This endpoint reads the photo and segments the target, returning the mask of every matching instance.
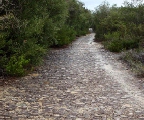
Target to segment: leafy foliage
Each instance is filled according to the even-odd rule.
[[[68,26],[65,25],[58,31],[57,36],[57,44],[55,45],[60,46],[67,45],[73,41],[75,39],[76,33],[73,28],[72,28]]]
[[[29,60],[27,60],[23,57],[25,56],[17,56],[19,57],[16,56],[12,56],[6,66],[6,72],[11,75],[19,76],[24,75],[25,66],[29,63]]]
[[[43,56],[46,52],[49,47],[54,45],[59,46],[67,45],[75,39],[76,35],[79,36],[87,33],[90,26],[90,22],[92,18],[91,12],[83,7],[83,3],[76,0],[39,0],[41,1],[34,0],[32,1],[28,0],[2,0],[2,7],[0,7],[0,68],[7,74],[16,76],[16,75],[20,76],[25,74],[27,70],[29,70],[34,66],[40,63]]]
[[[144,36],[143,31],[142,33],[144,26],[143,28],[143,23],[144,15],[143,17],[144,11],[144,4],[140,3],[136,0],[136,1],[129,2],[125,2],[124,6],[118,7],[115,5],[114,4],[111,8],[108,3],[105,2],[99,6],[97,8],[94,13],[95,27],[96,36],[96,40],[104,41],[106,42],[105,45],[108,50],[116,52],[121,52],[122,50],[126,50],[130,49],[139,48],[140,44],[140,42]]]

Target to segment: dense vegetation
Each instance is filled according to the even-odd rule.
[[[132,2],[124,2],[124,5],[120,7],[118,7],[115,5],[114,4],[111,8],[110,5],[106,2],[105,2],[96,8],[96,10],[94,13],[94,19],[95,23],[94,27],[96,34],[96,41],[102,41],[102,42],[107,49],[113,52],[129,51],[122,57],[128,62],[128,63],[136,68],[139,73],[139,74],[144,75],[144,48],[143,50],[144,44],[144,4],[138,0],[132,0]]]
[[[84,8],[83,4],[77,0],[2,0],[2,7],[0,7],[0,74],[6,74],[10,75],[19,76],[24,75],[27,71],[32,70],[33,66],[37,65],[40,63],[43,56],[47,51],[50,46],[61,46],[69,44],[77,36],[83,35],[87,33],[88,29],[91,25],[91,12]]]
[[[25,74],[31,70],[40,63],[44,55],[51,46],[55,46],[59,47],[62,46],[67,45],[72,42],[75,38],[77,36],[85,35],[88,31],[88,27],[92,27],[96,33],[96,40],[100,41],[104,44],[105,48],[113,52],[129,51],[124,54],[123,58],[129,63],[136,68],[141,69],[139,73],[144,75],[144,36],[144,4],[140,2],[142,0],[132,0],[132,2],[125,2],[124,6],[118,7],[116,5],[110,6],[107,2],[103,2],[103,4],[99,5],[93,13],[89,10],[85,8],[83,3],[77,0],[39,0],[41,1],[33,0],[34,1],[26,0],[3,0],[0,9],[0,75],[4,74],[9,75],[20,76]]]

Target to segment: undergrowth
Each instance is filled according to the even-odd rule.
[[[126,52],[123,53],[121,57],[131,68],[134,73],[138,76],[140,77],[144,77],[144,49],[139,49],[141,50],[138,49],[136,50],[130,50]]]

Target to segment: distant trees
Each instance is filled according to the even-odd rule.
[[[46,52],[48,47],[55,45],[60,46],[68,44],[78,36],[86,34],[91,24],[91,20],[92,16],[90,11],[84,8],[83,3],[76,0],[39,0],[41,1],[35,0],[32,1],[28,0],[2,0],[2,6],[0,9],[0,65],[0,69],[6,74],[18,76],[23,75],[28,71],[32,69],[34,65],[38,65],[41,61],[42,57]]]
[[[144,32],[143,34],[144,28],[144,22],[143,24],[144,16],[144,5],[141,1],[137,0],[133,0],[132,2],[125,2],[123,7],[118,7],[115,5],[114,4],[111,8],[108,3],[105,2],[99,6],[97,8],[94,13],[96,38],[96,40],[100,40],[105,41],[105,46],[111,51],[118,52],[129,49],[136,48],[140,47],[140,42],[143,42]]]
[[[69,0],[69,6],[68,13],[69,11],[69,16],[67,20],[67,24],[73,27],[76,31],[77,36],[86,34],[88,31],[87,27],[88,28],[89,28],[91,24],[92,16],[91,11],[88,11],[90,10],[84,8],[84,4],[76,0]]]

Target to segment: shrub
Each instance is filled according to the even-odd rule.
[[[120,37],[120,33],[118,32],[114,32],[110,33],[104,34],[104,38],[107,40],[118,40]]]
[[[106,41],[104,43],[105,47],[112,52],[119,52],[123,49],[123,45],[121,40],[119,39],[119,35],[120,36],[118,32],[112,32],[114,33],[109,33],[104,35],[104,37]]]
[[[139,46],[139,41],[137,40],[131,39],[125,40],[126,39],[122,40],[123,48],[127,50],[135,48],[138,48]]]
[[[114,33],[109,33],[104,35],[105,41],[107,42],[104,42],[105,47],[112,52],[121,52],[123,50],[127,50],[135,48],[138,48],[139,46],[139,40],[136,39],[131,37],[129,39],[129,36],[127,40],[125,36],[125,38],[121,38],[120,40],[120,33],[118,32],[112,32]]]
[[[46,52],[46,49],[42,46],[41,46],[38,44],[34,43],[36,42],[32,42],[35,41],[33,37],[32,39],[28,39],[26,42],[22,47],[22,53],[21,54],[25,55],[25,58],[28,59],[29,59],[29,63],[30,65],[34,65],[34,66],[39,64],[41,61],[43,56]]]
[[[73,41],[75,39],[76,33],[73,29],[73,28],[70,27],[66,25],[64,26],[58,31],[57,36],[57,44],[55,45],[60,46],[66,45]]]
[[[80,34],[85,34],[85,30],[89,28],[89,20],[87,16],[91,17],[91,12],[85,9],[81,3],[75,0],[71,0],[68,2],[64,0],[44,0],[40,1],[34,0],[33,1],[27,0],[23,1],[19,0],[7,0],[9,1],[2,2],[2,6],[0,16],[0,71],[6,71],[9,75],[13,75],[18,76],[23,75],[28,68],[31,69],[34,65],[38,65],[43,57],[47,49],[52,45],[62,46],[68,44],[75,39],[76,34],[77,30],[80,31]]]
[[[144,50],[142,49],[143,50],[137,49],[139,50],[131,50],[127,52],[123,53],[121,58],[131,67],[133,72],[137,75],[141,77],[144,77]]]
[[[123,48],[123,46],[122,41],[118,40],[115,40],[107,42],[104,43],[106,48],[112,52],[121,52]]]
[[[20,56],[16,57],[18,56],[12,56],[7,64],[5,70],[6,68],[6,72],[10,75],[20,76],[24,75],[26,70],[25,67],[29,62],[29,60],[28,60],[22,55]]]

